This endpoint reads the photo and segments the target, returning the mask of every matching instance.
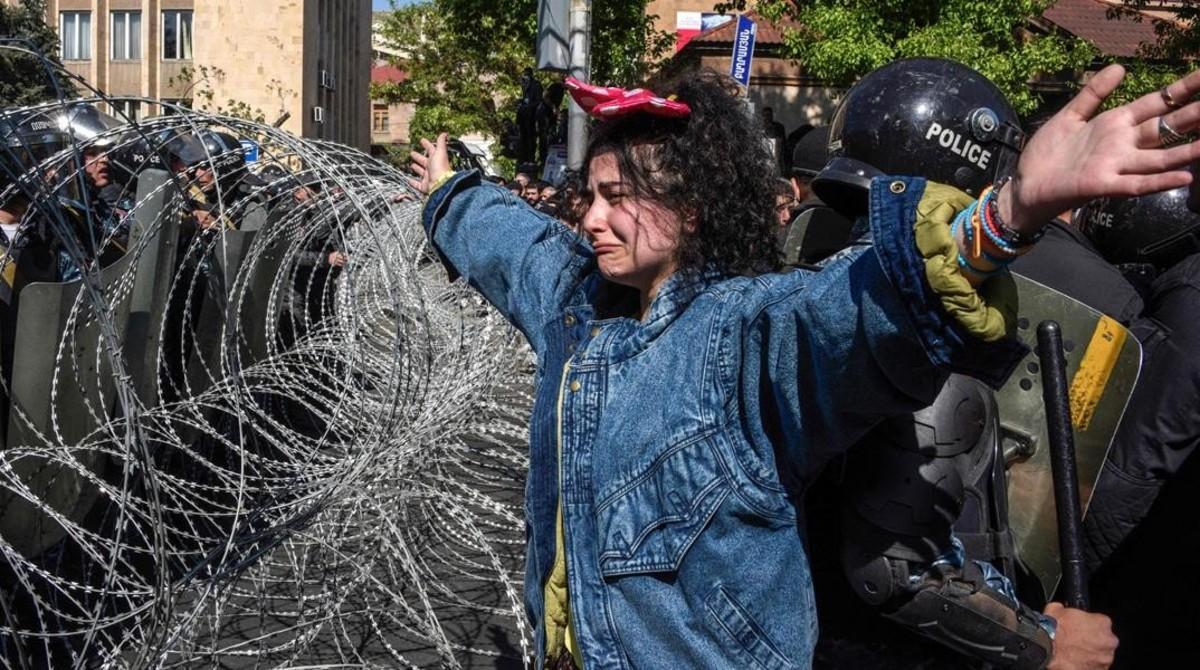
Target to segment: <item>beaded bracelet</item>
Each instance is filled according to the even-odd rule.
[[[993,193],[996,197],[992,199],[988,208],[997,236],[1004,240],[1009,247],[1024,250],[1039,241],[1045,232],[1045,225],[1032,233],[1018,230],[1011,227],[1003,220],[999,213],[998,194],[1011,180],[1012,176],[1004,176],[993,187]]]
[[[1021,249],[1015,246],[1005,238],[997,226],[997,217],[994,210],[995,206],[994,195],[980,206],[983,213],[982,218],[982,230],[992,244],[1005,256],[1014,257],[1020,255]],[[995,192],[988,193],[989,197]]]
[[[956,239],[961,235],[965,246],[970,248],[973,242],[977,247],[981,233],[973,229],[977,220],[978,202],[974,202],[957,215],[951,225],[951,236]],[[971,263],[959,250],[958,259],[960,268],[966,269],[981,277],[987,277],[1001,270],[1010,261],[1006,259],[1000,259],[981,250],[978,256],[972,256],[976,258],[983,258],[993,266],[989,269],[980,268]],[[972,225],[967,225],[968,221],[972,221]]]
[[[1000,265],[990,270],[981,270],[973,265],[960,254],[958,257],[958,264],[961,269],[968,271],[975,275],[985,279],[999,273],[1004,270],[1007,264]]]

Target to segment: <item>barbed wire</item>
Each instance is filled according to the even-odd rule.
[[[23,226],[45,223],[83,275],[74,282],[25,285],[16,312],[6,442],[0,453],[0,661],[7,667],[467,667],[478,657],[529,658],[530,633],[521,613],[524,449],[531,372],[528,351],[509,325],[461,283],[449,284],[420,229],[421,202],[400,171],[345,146],[296,138],[276,128],[233,118],[176,109],[180,113],[138,122],[127,119],[87,138],[65,125],[66,145],[9,177],[33,204]],[[99,221],[83,157],[99,153],[111,159],[125,228]],[[255,142],[258,161],[229,168],[200,139],[213,131]],[[17,117],[63,118],[81,107],[76,100],[6,112]],[[176,165],[181,138],[207,155],[185,170]],[[214,215],[220,226],[187,231],[198,210]],[[124,251],[109,263],[98,251],[123,242]],[[94,243],[81,243],[79,229],[105,231]],[[194,165],[215,173],[207,191]],[[335,252],[346,260],[340,269],[326,260]]]

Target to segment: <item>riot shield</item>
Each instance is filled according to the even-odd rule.
[[[129,373],[135,384],[138,397],[145,406],[157,404],[159,379],[157,372],[158,358],[161,345],[162,321],[166,313],[175,269],[179,230],[177,211],[171,205],[175,191],[170,175],[162,170],[144,170],[139,176],[136,208],[128,248],[140,254],[134,279],[124,349]]]
[[[208,261],[200,272],[197,289],[203,288],[204,293],[195,329],[195,347],[188,365],[188,379],[191,394],[200,394],[223,376],[221,372],[221,354],[224,349],[223,339],[230,336],[236,346],[239,324],[231,310],[232,289],[237,281],[243,263],[256,235],[257,231],[224,230],[206,257]]]
[[[1043,320],[1054,319],[1062,327],[1067,366],[1081,499],[1086,507],[1119,423],[1139,375],[1141,364],[1141,345],[1120,323],[1057,291],[1014,273],[1018,298],[1018,338],[1032,349],[996,397],[1000,412],[1005,457],[1009,463],[1008,478],[1009,521],[1020,560],[1035,574],[1047,596],[1052,595],[1061,577],[1054,496],[1035,327]]]
[[[66,534],[62,526],[38,506],[47,506],[77,522],[85,516],[99,493],[87,479],[85,469],[101,477],[106,461],[100,450],[77,451],[50,449],[59,445],[71,446],[80,443],[114,415],[117,377],[113,371],[112,356],[120,353],[118,341],[106,340],[96,309],[86,293],[81,295],[83,280],[64,283],[34,283],[23,288],[16,330],[11,402],[6,450],[30,450],[11,464],[13,478],[0,493],[0,534],[22,554],[33,557],[60,540]],[[102,289],[119,339],[125,331],[132,294],[128,273],[135,254],[130,253],[101,272]],[[17,492],[21,486],[28,487],[28,501]]]
[[[211,266],[216,268],[216,281],[207,281],[196,333],[196,349],[189,370],[189,381],[194,394],[210,386],[215,376],[220,376],[220,356],[223,349],[230,355],[236,353],[240,366],[247,366],[266,357],[268,325],[275,317],[268,313],[270,292],[276,282],[286,248],[277,241],[264,246],[261,240],[271,223],[266,209],[258,203],[251,203],[242,214],[238,231],[223,231],[210,256]]]
[[[268,356],[270,338],[283,307],[283,301],[279,296],[277,286],[286,286],[292,277],[280,275],[287,251],[286,239],[278,235],[278,229],[268,229],[259,233],[256,240],[252,263],[245,266],[245,271],[239,278],[234,294],[241,302],[239,328],[247,348],[246,365],[263,360]],[[276,292],[274,305],[272,301],[272,292]],[[288,294],[285,290],[282,294],[285,299]]]

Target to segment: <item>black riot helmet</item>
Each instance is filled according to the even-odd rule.
[[[47,160],[63,151],[67,145],[67,137],[54,110],[36,110],[20,109],[0,112],[0,201],[4,200],[14,186],[27,197],[32,198],[48,184],[43,183],[43,178],[50,176],[45,173]]]
[[[851,87],[838,107],[831,122],[829,144],[830,161],[814,181],[813,188],[822,200],[848,215],[857,216],[867,212],[866,195],[871,178],[881,175],[911,175],[950,185],[974,195],[1014,169],[1024,141],[1017,116],[999,89],[981,74],[961,64],[944,59],[916,58],[894,62],[872,71]]]
[[[89,103],[76,103],[69,106],[61,114],[61,126],[74,140],[86,148],[95,146],[107,149],[115,143],[116,138],[113,131],[123,125],[117,119],[100,111],[96,106]]]
[[[1075,213],[1073,220],[1105,259],[1116,265],[1133,264],[1150,264],[1163,271],[1189,255],[1200,252],[1200,202],[1200,193],[1190,194],[1188,186],[1172,190],[1130,198],[1103,198],[1093,201]]]
[[[180,153],[180,157],[188,168],[201,166],[210,168],[222,176],[237,171],[245,166],[245,152],[239,141],[228,133],[205,130],[198,133],[197,142],[189,142]]]
[[[139,128],[131,129],[121,137],[112,155],[111,162],[114,172],[118,172],[117,181],[133,186],[142,170],[151,169],[173,171],[173,164],[178,163],[180,154],[187,143],[187,138],[180,127],[157,127],[147,124]]]
[[[226,132],[206,130],[198,133],[187,142],[178,155],[190,171],[199,168],[209,169],[215,177],[215,182],[222,190],[245,189],[252,190],[264,186],[265,182],[251,172],[246,163],[246,152],[239,139]]]

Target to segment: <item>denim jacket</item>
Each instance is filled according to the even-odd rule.
[[[617,668],[808,668],[816,638],[816,612],[804,541],[803,490],[829,458],[845,450],[883,417],[912,412],[931,403],[949,370],[969,373],[997,386],[1023,354],[1013,340],[987,343],[973,339],[946,313],[924,278],[924,263],[911,231],[924,180],[879,179],[872,187],[870,221],[875,243],[817,273],[801,271],[755,277],[673,276],[662,284],[644,319],[598,317],[597,302],[606,288],[587,241],[470,171],[457,175],[433,193],[423,212],[423,225],[452,277],[463,276],[527,337],[538,358],[525,503],[527,538],[525,605],[534,629],[539,668],[544,664],[543,586],[555,560],[556,516],[561,492],[571,614],[586,670]]]

